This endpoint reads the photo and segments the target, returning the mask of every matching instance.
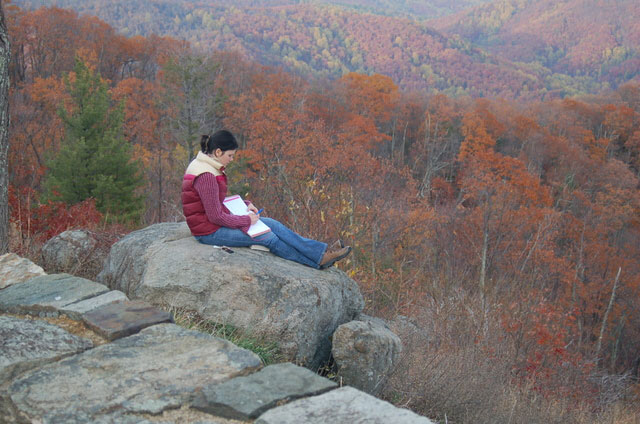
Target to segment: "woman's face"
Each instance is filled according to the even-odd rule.
[[[236,150],[228,150],[223,152],[221,149],[216,149],[215,153],[214,151],[214,156],[222,165],[226,167],[229,163],[233,161],[235,156]]]

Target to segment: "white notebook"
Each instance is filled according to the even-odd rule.
[[[223,203],[227,208],[233,215],[248,215],[249,211],[241,196],[237,195],[226,197]],[[260,220],[253,224],[249,227],[248,233],[251,237],[255,237],[266,233],[272,230]]]

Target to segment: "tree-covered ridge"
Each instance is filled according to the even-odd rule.
[[[97,15],[128,35],[153,33],[184,38],[201,50],[234,50],[264,64],[278,66],[307,75],[338,77],[348,72],[380,73],[390,76],[404,89],[443,92],[450,95],[460,95],[541,98],[596,92],[611,83],[603,84],[598,75],[555,73],[542,62],[515,62],[493,53],[487,53],[458,35],[444,36],[415,20],[362,13],[341,7],[310,4],[284,5],[280,2],[263,7],[253,2],[233,4],[155,1],[80,2],[76,0],[63,0],[56,3],[85,13]],[[623,82],[629,74],[624,74],[613,82]]]
[[[472,7],[490,2],[492,0],[457,0],[453,2],[446,0],[235,0],[232,5],[239,8],[256,8],[303,5],[330,5],[348,8],[353,10],[387,16],[411,17],[419,20],[446,16]],[[140,8],[140,4],[128,5],[132,3],[142,3],[147,11],[166,9],[175,11],[181,9],[190,10],[194,4],[199,8],[206,8],[218,5],[229,5],[229,3],[221,0],[198,1],[186,0],[168,0],[150,1],[146,0],[133,2],[116,1],[102,2],[89,2],[83,6],[76,0],[62,0],[53,2],[49,0],[21,0],[14,2],[26,8],[34,8],[55,5],[59,7],[72,8],[85,7],[84,12],[96,14],[107,6],[114,6],[118,8]]]
[[[321,5],[331,5],[351,8],[358,11],[388,16],[395,16],[412,17],[418,19],[425,19],[449,15],[456,12],[481,4],[486,3],[491,0],[460,0],[456,1],[442,0],[324,0],[281,0],[277,1],[267,0],[240,0],[235,4],[249,7],[264,6],[308,4]]]
[[[336,8],[297,7],[293,8],[274,8],[226,13],[216,20],[209,21],[203,15],[203,20],[209,23],[209,31],[199,33],[194,44],[201,47],[214,46],[226,50],[238,50],[253,58],[270,65],[284,64],[287,68],[307,74],[322,76],[339,77],[349,72],[378,73],[390,76],[403,88],[411,90],[444,91],[450,94],[497,95],[514,98],[527,90],[537,91],[544,87],[538,75],[525,68],[496,59],[460,41],[449,39],[414,21],[410,20],[355,13]]]
[[[640,73],[640,9],[636,0],[597,1],[591,0],[573,0],[560,2],[548,0],[499,0],[492,3],[437,20],[428,23],[450,35],[457,35],[486,49],[490,52],[508,60],[539,64],[556,73],[587,76],[615,86],[625,81],[639,77]]]

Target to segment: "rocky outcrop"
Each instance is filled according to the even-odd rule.
[[[353,319],[362,310],[364,303],[356,283],[336,268],[320,271],[279,258],[269,253],[245,248],[234,248],[234,254],[199,243],[192,237],[185,223],[166,223],[154,225],[128,235],[115,244],[98,279],[113,289],[121,290],[132,299],[143,299],[154,304],[194,310],[203,318],[249,331],[254,335],[277,343],[282,354],[288,359],[315,369],[330,357],[330,337],[338,326]]]
[[[25,281],[37,276],[46,274],[42,267],[25,258],[20,257],[14,253],[8,253],[0,256],[0,290],[11,285]]]
[[[272,365],[264,368],[256,355],[227,341],[168,323],[158,323],[167,316],[138,301],[119,300],[115,302],[105,301],[112,298],[101,284],[63,274],[36,278],[0,291],[0,422],[5,423],[77,423],[122,424],[161,423],[238,424],[225,417],[265,423],[331,422],[335,424],[350,424],[354,422],[429,424],[429,420],[350,388],[336,389],[336,383],[290,363]],[[40,316],[58,316],[49,320],[64,326],[70,331],[79,331],[80,324],[64,316],[94,323],[98,328],[127,329],[110,342],[99,341],[95,346],[87,339],[73,335],[59,327],[41,320]],[[9,310],[34,316],[14,317],[1,314]],[[81,304],[81,308],[69,314],[69,307]],[[16,290],[19,285],[29,290]]]
[[[113,415],[116,411],[122,415],[147,413],[156,414],[168,408],[175,408],[190,401],[194,392],[205,385],[222,382],[234,377],[247,374],[261,367],[261,362],[257,356],[226,341],[170,324],[161,324],[143,330],[139,333],[28,372],[15,380],[8,388],[8,395],[15,408],[30,419],[39,419],[45,422],[68,422],[77,423],[94,422],[106,413]]]
[[[402,344],[398,336],[392,332],[383,320],[365,315],[361,315],[358,319],[342,325],[338,327],[333,336],[333,343],[332,352],[338,370],[338,374],[342,379],[343,383],[359,389],[371,394],[379,393],[387,377],[392,370],[402,349]]]

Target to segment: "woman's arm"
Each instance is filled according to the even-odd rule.
[[[217,181],[214,175],[210,173],[203,173],[194,180],[194,186],[200,197],[206,213],[208,220],[214,224],[224,227],[241,229],[242,231],[246,232],[251,224],[251,218],[248,216],[233,215],[225,212],[219,199],[219,189]]]

